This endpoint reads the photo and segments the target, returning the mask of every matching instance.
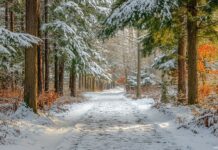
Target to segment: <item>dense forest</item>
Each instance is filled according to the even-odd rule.
[[[194,127],[204,128],[215,136],[207,140],[213,143],[208,144],[206,139],[197,139],[192,145],[186,141],[187,147],[179,147],[178,142],[165,144],[162,138],[156,143],[159,147],[151,146],[146,149],[161,149],[164,145],[164,149],[217,149],[218,145],[212,141],[217,140],[218,128],[218,0],[212,0],[0,0],[0,141],[0,145],[10,145],[11,137],[21,138],[22,130],[17,129],[20,122],[28,120],[35,120],[32,124],[33,130],[37,130],[39,122],[43,119],[47,127],[52,124],[59,129],[64,128],[63,123],[72,127],[72,135],[84,136],[86,134],[97,140],[98,136],[92,134],[99,133],[105,141],[100,143],[100,147],[96,147],[96,140],[79,141],[74,146],[80,143],[82,147],[76,147],[72,149],[122,149],[143,149],[137,142],[140,138],[142,132],[148,128],[140,127],[132,130],[130,125],[134,124],[141,125],[148,124],[144,118],[151,118],[151,124],[155,125],[155,118],[159,117],[152,111],[159,111],[158,115],[162,113],[168,116],[173,116],[179,126],[175,125],[173,127],[183,130],[191,130],[193,134],[202,133]],[[120,136],[130,137],[126,140],[133,144],[122,146],[122,142],[107,144],[111,142],[104,133],[117,137],[113,132],[119,133],[121,129],[124,133]],[[154,130],[164,136],[171,136],[162,132],[161,125],[167,122],[161,122],[160,129],[152,126],[148,136],[158,137],[150,132]],[[70,112],[81,113],[89,106],[91,111],[86,110],[87,117],[69,116]],[[75,132],[74,125],[80,125],[80,121],[88,125],[81,128],[81,135]],[[136,142],[130,138],[133,130],[135,131]],[[128,114],[130,120],[134,120],[133,113],[138,120],[128,124]],[[119,130],[108,131],[110,127],[114,127],[116,124]],[[63,147],[52,147],[43,149],[68,149]],[[142,109],[142,107],[149,107],[149,113]],[[61,141],[61,137],[57,135],[56,141]],[[66,115],[74,120],[65,120]],[[177,135],[180,131],[169,131]],[[204,141],[201,146],[194,143]],[[125,126],[129,130],[125,134]],[[85,145],[91,141],[91,145]],[[3,149],[11,149],[3,146]],[[118,120],[114,120],[118,115]],[[93,122],[97,122],[94,127]],[[95,131],[91,132],[92,127]],[[68,136],[64,138],[73,138]],[[126,117],[122,116],[126,113]]]

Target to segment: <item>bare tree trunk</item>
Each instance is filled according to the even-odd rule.
[[[6,0],[5,5],[5,28],[8,29],[9,16],[8,11],[9,13],[8,8],[8,2]]]
[[[45,90],[46,92],[49,91],[49,54],[48,39],[48,34],[46,30],[45,32],[45,36],[44,34],[45,38],[44,42],[45,46]],[[45,23],[48,23],[48,0],[44,0],[44,13]]]
[[[79,74],[79,80],[78,87],[81,92],[81,88],[82,86],[81,87],[82,83],[82,76],[83,75]]]
[[[76,87],[76,75],[75,71],[71,70],[70,77],[71,75],[71,81],[70,85],[72,86],[70,86],[71,92],[71,96],[76,97],[77,96],[77,92],[75,91],[77,90]]]
[[[188,103],[191,104],[196,104],[198,100],[198,82],[197,63],[197,35],[198,31],[197,26],[197,0],[190,0],[187,5],[188,13],[187,27],[188,31]]]
[[[165,73],[166,72],[162,71],[161,80],[162,84],[161,85],[161,102],[164,103],[168,103],[169,102],[168,99],[167,82],[165,78]]]
[[[84,88],[84,76],[82,72],[81,77],[81,92],[83,92]]]
[[[87,74],[85,74],[84,79],[85,77],[84,82],[85,87],[84,91],[87,91]]]
[[[10,29],[13,33],[15,31],[14,24],[15,19],[14,18],[14,12],[12,11],[10,11]]]
[[[43,75],[42,62],[43,64],[42,59],[42,49],[41,45],[38,45],[38,92],[40,95],[43,91]]]
[[[38,94],[42,94],[43,90],[43,86],[44,88],[43,83],[43,61],[42,58],[43,58],[42,54],[43,56],[42,51],[42,45],[38,45]],[[41,21],[40,14],[38,17],[38,36],[41,37],[40,27]],[[40,4],[39,7],[40,9]]]
[[[141,53],[140,48],[140,44],[138,41],[138,53],[137,57],[138,55],[137,60],[138,60],[137,67],[137,84],[136,97],[139,98],[141,97]],[[137,31],[137,36],[139,39],[140,34],[139,36],[139,31]]]
[[[90,84],[89,79],[89,75],[86,76],[87,89],[86,87],[87,91],[89,91],[89,86]]]
[[[186,86],[186,59],[187,41],[186,35],[187,33],[187,27],[185,26],[187,21],[186,17],[182,16],[181,21],[182,26],[180,35],[178,43],[178,102],[183,103],[186,101],[187,96],[186,91],[187,93]]]
[[[58,93],[59,91],[59,61],[57,49],[56,44],[54,44],[55,58],[54,63],[55,61],[55,79],[54,84],[55,92]]]
[[[25,29],[25,25],[24,22],[25,22],[24,19],[24,15],[25,17],[24,12],[21,12],[20,28],[23,33]]]
[[[85,72],[83,75],[83,90],[82,91],[84,92],[86,87],[84,86],[86,85],[85,80],[86,80],[85,77]]]
[[[89,78],[89,91],[92,91],[92,82],[91,78],[92,78],[89,74],[88,80]]]
[[[122,56],[123,54],[123,62],[124,70],[125,80],[125,84],[124,82],[125,86],[124,84],[126,92],[128,92],[128,88],[126,87],[128,87],[127,82],[128,75],[127,68],[128,67],[126,63],[127,63],[126,60],[126,54],[124,52],[124,50]]]
[[[59,67],[59,94],[62,95],[64,94],[64,90],[63,92],[64,88],[64,69],[65,61],[63,55],[60,60]]]
[[[37,45],[34,45],[33,47],[26,49],[25,54],[25,73],[24,100],[29,107],[33,109],[34,112],[37,112],[38,91],[38,70],[37,63],[38,65],[37,49]],[[32,35],[37,36],[38,36],[38,27],[39,7],[39,0],[27,0],[26,3],[26,32]]]
[[[14,15],[13,11],[10,11],[10,31],[14,32]],[[11,78],[12,76],[11,81],[11,88],[13,92],[15,89],[15,85],[16,87],[15,83],[16,84],[14,76],[14,72],[12,70],[11,74]],[[11,65],[13,66],[12,62]]]
[[[92,77],[92,91],[95,92],[96,90],[96,82],[95,77]]]

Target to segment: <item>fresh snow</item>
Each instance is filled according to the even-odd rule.
[[[41,39],[38,38],[29,34],[24,33],[20,33],[12,32],[0,26],[0,53],[4,53],[9,54],[12,52],[16,52],[15,47],[23,47],[27,48],[32,46],[33,44],[37,44],[41,42]]]
[[[154,105],[154,101],[150,99],[133,100],[125,97],[124,90],[119,88],[97,93],[86,93],[85,96],[87,101],[75,104],[70,104],[63,106],[63,109],[68,111],[58,111],[57,107],[53,107],[47,115],[41,113],[39,117],[23,106],[20,107],[17,112],[8,119],[6,117],[0,120],[5,122],[5,126],[0,121],[0,138],[5,130],[9,133],[6,140],[11,140],[4,145],[0,145],[0,150],[84,150],[139,150],[214,150],[218,149],[218,139],[207,131],[207,130],[202,128],[198,134],[195,134],[189,130],[176,128],[180,125],[176,123],[176,116],[185,114],[187,118],[191,117],[191,111],[187,109],[180,109],[171,111],[174,115],[170,115],[162,112],[152,107]]]
[[[114,10],[110,16],[106,21],[107,24],[109,25],[118,26],[124,23],[138,15],[139,17],[143,17],[145,15],[153,15],[154,17],[158,16],[162,18],[163,20],[167,19],[171,19],[172,17],[170,10],[176,7],[178,2],[177,0],[127,0],[119,7]],[[156,14],[160,13],[159,14],[159,15]]]

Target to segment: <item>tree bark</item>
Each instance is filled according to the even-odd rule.
[[[178,43],[178,101],[179,103],[183,103],[185,102],[187,97],[186,80],[186,59],[187,41],[186,35],[187,33],[187,29],[185,25],[187,21],[186,17],[182,16],[180,20],[182,26],[180,35]]]
[[[84,93],[85,89],[85,74],[83,74],[83,79],[82,83],[83,82],[82,90]]]
[[[60,60],[59,67],[59,94],[62,95],[63,95],[64,91],[64,66],[65,68],[64,64],[65,66],[65,61],[63,55]]]
[[[43,90],[43,86],[44,88],[43,83],[43,60],[42,60],[43,58],[42,45],[38,45],[38,94],[42,94]],[[38,37],[42,38],[41,37],[41,33],[40,29],[41,19],[39,14],[38,19]],[[40,4],[39,7],[40,8]],[[40,9],[38,10],[40,11]]]
[[[79,80],[78,85],[78,89],[81,90],[81,89],[82,85],[81,87],[82,83],[82,76],[83,75],[79,74]]]
[[[140,48],[140,44],[138,41],[138,49],[137,47],[138,51],[137,60],[138,60],[137,67],[137,86],[136,93],[136,97],[139,98],[141,97],[141,55]],[[137,36],[139,39],[139,31],[137,31]]]
[[[84,91],[87,91],[87,75],[85,73],[84,78],[84,88],[85,86]]]
[[[25,69],[24,96],[24,100],[29,107],[32,108],[35,113],[37,112],[38,91],[38,76],[37,78],[38,73],[38,69],[37,65],[38,63],[37,50],[37,45],[32,45],[34,46],[25,50]],[[39,0],[27,0],[26,3],[26,32],[32,35],[37,36],[38,36],[38,27],[39,7]]]
[[[198,31],[197,26],[197,0],[190,0],[187,5],[188,13],[187,27],[188,31],[188,103],[191,104],[196,104],[198,100],[198,82],[197,63],[197,35]]]
[[[81,77],[81,92],[83,92],[84,88],[84,76],[82,72]]]
[[[76,72],[73,70],[72,69],[70,74],[71,78],[71,84],[70,82],[71,95],[72,97],[76,97],[77,95],[76,89],[77,91],[76,86]]]
[[[44,44],[45,48],[45,90],[46,92],[49,91],[49,54],[48,39],[48,34],[46,30],[45,32],[45,36],[44,34],[45,38],[44,42],[45,46]],[[48,0],[44,0],[44,13],[45,23],[48,23]]]
[[[56,44],[54,44],[55,58],[54,63],[55,61],[55,79],[54,84],[55,92],[58,93],[59,91],[59,61],[57,49]]]
[[[15,31],[14,24],[14,12],[12,11],[10,11],[10,29],[13,33]]]
[[[25,29],[25,25],[24,22],[25,22],[24,19],[24,15],[25,17],[24,12],[21,12],[20,28],[23,33]]]
[[[92,77],[92,91],[95,92],[96,90],[96,82],[95,77]]]
[[[5,5],[5,28],[8,29],[9,16],[8,11],[9,13],[8,8],[8,2],[6,0]]]
[[[10,11],[10,31],[14,32],[15,31],[14,26],[14,15],[13,11]],[[13,92],[15,89],[16,84],[14,76],[14,72],[12,70],[11,75],[11,88]],[[13,66],[13,63],[10,64]]]

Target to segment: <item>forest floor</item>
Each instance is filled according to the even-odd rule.
[[[21,106],[16,113],[11,116],[10,118],[1,116],[3,118],[0,124],[0,149],[5,150],[87,150],[164,150],[218,150],[218,138],[210,133],[209,129],[199,128],[197,133],[183,128],[177,129],[181,125],[177,122],[178,116],[176,115],[181,115],[187,119],[191,117],[191,111],[184,108],[175,110],[170,116],[169,114],[152,107],[154,105],[154,101],[148,98],[139,100],[133,100],[125,97],[124,91],[120,88],[97,93],[86,93],[85,97],[87,101],[60,106],[54,105],[51,110],[38,116],[32,113],[24,107]]]

